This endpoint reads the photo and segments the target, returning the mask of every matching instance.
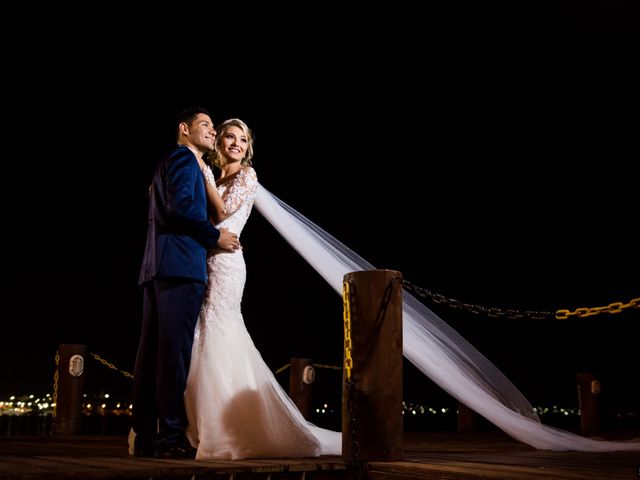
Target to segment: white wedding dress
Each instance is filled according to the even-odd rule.
[[[245,326],[240,306],[247,274],[242,250],[232,253],[219,250],[210,252],[207,260],[209,279],[208,288],[196,328],[192,352],[192,360],[185,393],[185,402],[188,419],[187,438],[197,450],[196,459],[225,459],[311,457],[322,455],[341,455],[341,433],[321,428],[307,421],[278,382],[256,348]],[[243,168],[230,182],[216,187],[225,202],[226,211],[234,213],[218,225],[240,235],[251,212],[258,187],[256,174],[252,167]],[[205,177],[213,178],[209,171]]]

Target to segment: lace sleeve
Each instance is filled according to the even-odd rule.
[[[252,204],[255,198],[258,182],[255,170],[251,167],[246,167],[239,172],[237,176],[233,179],[232,183],[224,196],[225,212],[231,214],[237,210],[242,204]]]
[[[216,189],[216,184],[214,175],[210,167],[207,165],[202,171],[203,174],[206,182],[214,189]]]

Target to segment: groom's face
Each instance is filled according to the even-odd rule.
[[[212,119],[207,115],[201,113],[192,121],[189,127],[189,141],[201,151],[210,151],[214,149],[216,135],[216,131],[213,125]]]

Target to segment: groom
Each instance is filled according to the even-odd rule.
[[[147,241],[138,283],[143,287],[143,318],[139,345],[134,369],[132,431],[130,438],[130,453],[136,456],[152,456],[176,458],[192,458],[195,454],[185,436],[187,421],[183,397],[189,368],[195,326],[204,296],[207,278],[206,261],[207,250],[216,247],[231,251],[240,247],[237,235],[223,228],[217,229],[209,222],[205,185],[197,158],[213,150],[216,134],[210,114],[201,106],[180,112],[177,124],[177,148],[162,160],[155,171],[150,191]]]

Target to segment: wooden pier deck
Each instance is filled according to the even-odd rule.
[[[283,459],[228,461],[206,461],[133,458],[127,455],[125,436],[14,436],[0,437],[0,478],[11,480],[56,479],[181,479],[190,480],[209,479],[232,480],[345,480],[355,478],[341,457],[330,456],[310,459]],[[373,462],[366,465],[360,478],[374,480],[446,479],[451,480],[517,480],[534,479],[557,480],[637,480],[640,476],[640,452],[587,453],[540,451],[515,441],[498,431],[482,431],[468,433],[446,432],[407,432],[404,436],[404,460],[396,462]],[[639,435],[628,434],[625,438],[631,438]]]

